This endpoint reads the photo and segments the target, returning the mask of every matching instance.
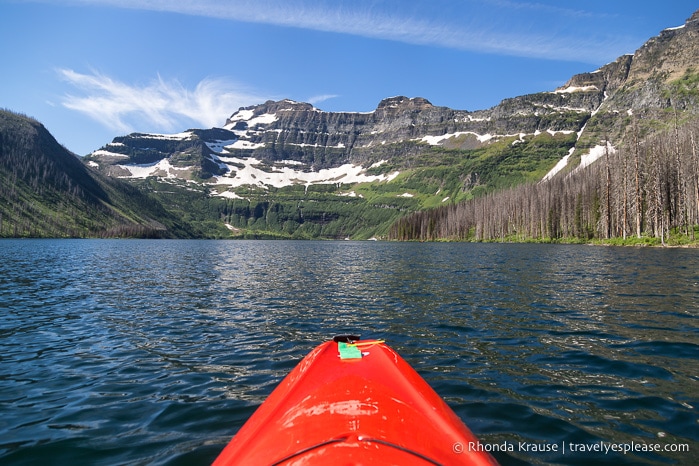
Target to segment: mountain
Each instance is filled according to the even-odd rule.
[[[286,100],[238,109],[221,129],[193,130],[173,135],[135,134],[118,138],[85,158],[91,165],[113,176],[140,178],[151,176],[194,180],[231,187],[228,193],[233,193],[237,187],[254,185],[280,187],[296,184],[354,183],[392,180],[400,173],[416,166],[433,164],[426,154],[434,154],[436,148],[454,150],[471,150],[514,138],[521,142],[544,133],[569,135],[578,132],[602,100],[583,92],[544,93],[507,100],[492,110],[471,112],[435,106],[423,98],[394,97],[382,100],[374,111],[365,113],[324,112],[309,104]]]
[[[137,133],[118,138],[84,158],[88,165],[107,175],[127,179],[152,192],[170,192],[158,197],[163,204],[177,210],[185,203],[214,214],[214,219],[202,217],[200,221],[215,221],[228,227],[233,235],[252,234],[332,238],[385,236],[391,224],[404,213],[470,198],[491,190],[542,178],[575,144],[576,136],[599,103],[589,92],[550,92],[508,100],[492,110],[470,112],[435,106],[423,98],[394,97],[382,100],[374,111],[365,113],[324,112],[309,104],[285,100],[238,109],[222,127],[205,130],[192,129],[178,134],[165,135]],[[217,198],[227,201],[214,209]]]
[[[471,112],[435,106],[423,98],[394,97],[382,100],[373,112],[325,112],[305,103],[284,100],[238,109],[222,127],[209,130],[192,130],[176,135],[134,134],[119,138],[88,156],[89,163],[113,176],[135,177],[156,176],[204,181],[208,183],[230,186],[229,194],[242,185],[275,186],[337,182],[390,181],[399,172],[431,162],[422,159],[437,146],[445,149],[472,150],[507,139],[533,137],[543,133],[556,134],[581,133],[575,146],[578,157],[607,137],[613,146],[622,142],[623,114],[634,112],[641,118],[670,107],[669,86],[681,79],[693,80],[697,75],[699,23],[696,12],[683,26],[664,30],[632,55],[626,55],[594,72],[577,75],[559,89],[507,99],[491,109]],[[686,108],[696,105],[696,96],[679,104]],[[598,126],[605,126],[606,136],[600,134]],[[382,163],[385,169],[375,169]]]
[[[599,107],[592,112],[577,145],[577,157],[570,161],[573,167],[580,163],[580,156],[606,141],[614,148],[629,144],[632,138],[628,130],[636,123],[641,137],[651,134],[662,127],[674,124],[675,112],[683,114],[685,118],[695,118],[699,107],[699,93],[696,88],[699,77],[699,9],[682,26],[665,29],[657,36],[650,39],[632,55],[626,55],[592,73],[574,76],[563,88],[596,88],[603,98]],[[582,163],[591,163],[600,151],[592,151],[593,157]]]
[[[518,186],[470,201],[404,216],[391,227],[389,238],[404,240],[423,240],[450,239],[484,241],[554,241],[577,242],[601,241],[625,244],[696,245],[699,232],[699,89],[699,10],[682,26],[664,30],[631,55],[624,56],[594,72],[574,76],[558,93],[581,92],[601,101],[599,106],[591,112],[572,149],[539,183]]]
[[[189,237],[195,233],[180,225],[180,221],[165,211],[158,203],[129,184],[97,174],[87,168],[81,160],[58,143],[43,125],[28,117],[8,111],[0,110],[0,237],[82,237],[106,236]]]
[[[269,102],[236,110],[221,128],[192,129],[179,134],[163,135],[137,133],[118,138],[84,158],[91,167],[110,176],[127,179],[151,192],[169,192],[158,197],[163,204],[185,214],[180,205],[197,205],[202,230],[227,225],[232,235],[253,234],[328,238],[386,236],[392,223],[407,213],[465,201],[497,190],[562,176],[593,163],[605,153],[628,145],[634,137],[645,137],[662,127],[672,126],[676,111],[685,119],[695,117],[697,106],[696,84],[699,77],[699,11],[681,27],[664,30],[632,55],[623,56],[593,72],[576,75],[558,89],[506,99],[493,108],[475,111],[458,110],[432,105],[426,98],[398,96],[382,100],[372,112],[325,112],[310,104],[287,100]]]
[[[631,55],[625,55],[595,71],[576,75],[558,89],[506,99],[491,109],[471,111],[434,106],[426,98],[397,96],[382,100],[372,112],[325,112],[309,104],[288,100],[272,101],[236,110],[220,128],[192,129],[176,134],[135,133],[119,137],[85,157],[79,171],[74,156],[53,143],[43,143],[42,156],[25,157],[27,137],[33,130],[43,142],[45,129],[35,122],[9,125],[25,127],[7,138],[12,159],[37,165],[21,176],[6,163],[4,196],[11,194],[2,218],[22,218],[24,235],[45,211],[65,212],[61,193],[69,193],[72,212],[89,212],[66,231],[71,235],[98,235],[122,225],[139,225],[167,236],[310,238],[343,238],[398,237],[410,240],[409,227],[396,234],[395,223],[408,214],[455,206],[504,190],[536,184],[543,192],[587,167],[600,167],[599,158],[617,157],[619,166],[627,167],[629,152],[638,155],[645,140],[655,145],[659,137],[676,137],[662,147],[693,148],[692,129],[699,106],[699,11],[682,26],[664,30]],[[689,191],[693,183],[679,181],[654,198],[686,199],[661,216],[659,199],[648,216],[668,227],[671,218],[687,218],[688,195],[674,193]],[[601,192],[589,197],[589,221],[584,234],[599,227]],[[686,177],[693,162],[674,154],[675,181]],[[654,155],[648,155],[637,173],[655,174]],[[53,232],[53,227],[45,226],[33,231]],[[25,210],[49,201],[50,206]],[[539,224],[556,223],[545,217]],[[611,180],[611,172],[597,174]],[[55,234],[67,234],[60,227]]]

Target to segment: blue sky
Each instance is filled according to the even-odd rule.
[[[555,0],[197,0],[0,0],[0,106],[39,119],[64,146],[82,156],[119,136],[133,131],[169,133],[221,125],[239,107],[285,98],[312,103],[323,111],[372,111],[383,98],[400,95],[425,97],[434,104],[468,111],[490,108],[505,98],[555,89],[576,73],[592,71],[626,53],[632,53],[664,28],[682,25],[698,6],[695,0],[588,0],[577,2]]]

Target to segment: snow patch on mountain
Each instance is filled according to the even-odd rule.
[[[572,172],[576,172],[581,169],[590,165],[602,157],[607,153],[612,154],[616,153],[616,148],[611,143],[607,142],[607,145],[597,145],[593,147],[586,153],[581,155],[580,164]],[[550,180],[566,166],[567,166],[570,157],[575,150],[575,146],[569,150],[568,154],[561,159],[542,179],[543,182]]]
[[[591,164],[602,157],[607,153],[611,154],[616,153],[616,149],[611,143],[607,142],[606,146],[604,145],[597,145],[589,150],[588,154],[582,154],[580,164],[576,170],[581,169]]]
[[[155,163],[145,164],[120,164],[119,167],[126,170],[130,173],[130,176],[125,176],[125,178],[137,178],[144,179],[151,176],[157,176],[161,178],[167,178],[172,179],[181,178],[177,174],[177,172],[184,172],[193,170],[193,167],[176,167],[170,164],[169,159],[163,159]]]
[[[682,24],[682,25],[674,27],[667,28],[662,31],[668,31],[679,30],[685,28],[686,24]]]
[[[474,135],[479,142],[483,143],[491,140],[494,136],[490,134],[481,135],[474,132],[466,131],[468,132],[461,132],[449,133],[439,136],[425,136],[416,140],[426,143],[430,145],[440,145],[445,141],[452,138],[457,137],[464,135]]]
[[[551,179],[565,167],[568,163],[570,157],[575,150],[575,146],[569,150],[568,155],[566,155],[560,160],[557,163],[543,178],[542,181],[547,181]]]
[[[222,197],[230,199],[246,199],[231,191],[225,191],[223,192],[222,192],[217,195],[218,197]]]
[[[572,134],[575,132],[571,130],[555,130],[549,129],[545,131],[552,136],[555,136],[560,133],[561,134],[567,135]],[[541,132],[537,130],[533,135],[537,136],[542,133]]]
[[[351,192],[341,193],[340,192],[339,196],[347,197],[360,198],[364,198],[364,196],[360,194],[358,194],[354,191],[349,191]]]
[[[255,112],[251,109],[240,109],[235,113],[231,116],[230,121],[232,122],[243,121],[247,121],[253,118]],[[229,129],[228,127],[224,126],[225,129]],[[228,126],[232,126],[230,123]]]
[[[283,187],[298,184],[310,185],[315,184],[342,183],[350,184],[364,182],[391,181],[400,173],[396,171],[390,174],[374,175],[368,175],[365,168],[358,165],[346,164],[333,168],[323,169],[316,171],[303,171],[287,166],[277,166],[269,167],[261,161],[254,158],[242,158],[219,156],[220,161],[230,168],[227,174],[215,177],[215,184],[225,185],[236,187],[251,185],[263,187]]]
[[[559,89],[552,92],[552,93],[557,94],[562,94],[580,92],[584,92],[599,91],[598,87],[593,85],[589,85],[587,86],[570,86],[564,89]]]
[[[496,135],[488,133],[483,135],[473,132],[468,131],[466,132],[461,132],[449,133],[439,136],[425,136],[416,140],[432,145],[441,145],[449,139],[465,135],[473,135],[481,143],[485,143],[495,139],[514,137],[519,137],[513,144],[524,142],[524,137],[530,134],[522,133],[500,135]],[[566,130],[555,130],[549,129],[545,131],[554,137],[557,134],[572,134],[574,131]],[[533,133],[534,137],[540,135],[542,132],[538,130]]]
[[[232,145],[226,146],[233,149],[252,150],[266,146],[264,143],[255,143],[239,139],[235,141]]]
[[[254,127],[258,125],[263,125],[270,124],[278,120],[277,114],[266,113],[258,116],[249,120],[248,119],[248,123],[249,127]]]
[[[105,157],[111,157],[128,158],[129,156],[124,154],[113,152],[106,150],[100,149],[95,151],[90,155],[94,156]]]
[[[249,128],[264,124],[270,124],[278,120],[277,114],[266,113],[254,117],[254,110],[238,110],[230,119],[228,124],[223,127],[224,129],[231,130],[241,121],[246,122]]]
[[[233,145],[237,140],[236,138],[231,140],[217,140],[205,143],[212,151],[216,153],[220,153],[224,152],[225,147]]]
[[[141,138],[147,139],[164,140],[186,140],[191,138],[195,135],[190,130],[185,132],[178,133],[172,134],[167,134],[145,133],[135,133]]]
[[[290,146],[303,147],[301,148],[309,147],[320,148],[324,147],[329,148],[343,149],[346,148],[345,144],[341,143],[337,143],[339,144],[333,146],[320,144],[316,143],[317,144],[297,143],[288,143],[286,144]]]

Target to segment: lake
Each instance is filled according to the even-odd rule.
[[[512,244],[164,240],[0,240],[0,464],[60,464],[209,464],[282,378],[316,345],[336,334],[349,333],[386,340],[430,383],[502,464],[693,464],[699,452],[699,250]]]

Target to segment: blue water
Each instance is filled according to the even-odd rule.
[[[1,240],[0,251],[0,464],[209,464],[284,375],[312,348],[334,334],[352,332],[367,338],[383,338],[412,364],[491,450],[502,464],[693,464],[699,453],[699,251],[688,249],[639,249],[584,246],[351,242],[298,242],[87,240]],[[571,445],[591,449],[635,444],[687,451],[638,453],[571,451]],[[525,451],[531,444],[556,446],[558,451]]]

